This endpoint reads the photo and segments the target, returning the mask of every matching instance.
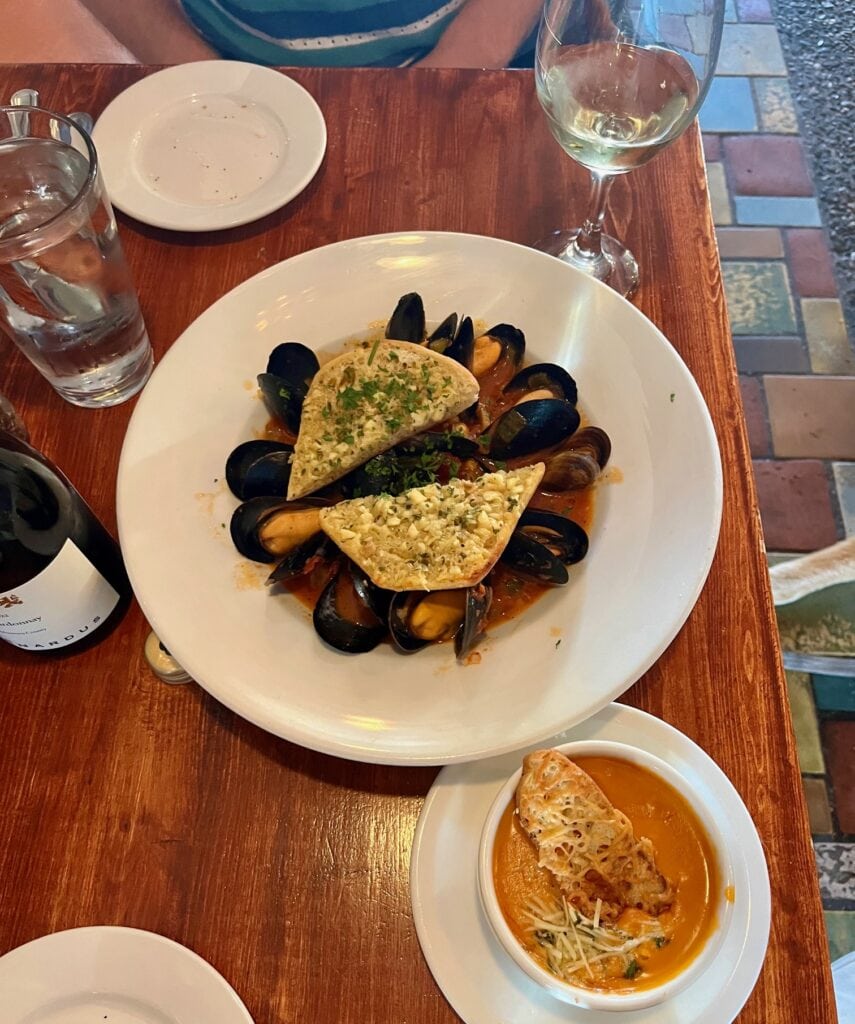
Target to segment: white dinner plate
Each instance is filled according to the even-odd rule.
[[[622,1024],[730,1024],[746,1002],[759,976],[768,943],[771,909],[768,874],[762,847],[752,820],[737,791],[714,761],[686,736],[660,720],[635,709],[613,703],[573,730],[550,739],[547,746],[592,739],[629,743],[659,757],[687,779],[726,839],[733,865],[734,902],[721,947],[713,962],[695,981],[672,998],[647,1009],[617,1013],[583,1008],[560,1002],[527,977],[500,946],[481,908],[476,874],[481,829],[496,794],[520,764],[526,749],[470,764],[450,766],[441,771],[430,790],[418,822],[413,845],[410,875],[411,898],[417,933],[430,970],[449,1003],[467,1024],[615,1024],[617,1017]]]
[[[210,964],[185,947],[160,935],[132,928],[102,926],[73,929],[46,935],[15,949],[0,958],[0,1017],[4,1024],[190,1024],[253,1024],[252,1018],[234,990]]]
[[[114,99],[99,117],[93,133],[108,194],[116,207],[143,222],[168,229],[198,231],[229,228],[255,220],[283,206],[301,192],[313,178],[322,161],[326,146],[326,125],[318,105],[303,87],[276,70],[236,61],[205,61],[176,66],[154,73],[131,86]]]
[[[117,504],[120,539],[137,598],[158,636],[194,679],[232,709],[271,732],[315,749],[358,760],[402,764],[466,761],[517,748],[581,721],[624,691],[656,660],[677,633],[698,597],[715,551],[721,511],[721,466],[709,414],[692,376],[667,340],[639,311],[607,287],[535,250],[491,238],[444,233],[412,233],[354,239],[302,254],[257,275],[218,301],[187,329],[156,368],[132,416],[119,467]],[[228,536],[228,522],[237,503],[222,481],[226,457],[237,444],[256,435],[268,419],[254,387],[272,347],[286,339],[298,339],[326,354],[340,352],[344,340],[390,314],[400,294],[413,290],[423,293],[429,317],[437,321],[452,309],[524,329],[530,361],[557,360],[577,379],[581,406],[613,439],[612,467],[598,492],[589,553],[565,588],[557,588],[482,644],[480,664],[458,665],[450,645],[431,646],[407,658],[385,644],[368,654],[348,656],[323,646],[304,607],[290,595],[270,596],[261,582],[269,569],[241,560]]]

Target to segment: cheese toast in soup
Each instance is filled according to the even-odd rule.
[[[262,438],[244,440],[226,459],[226,480],[239,503],[231,518],[230,533],[237,550],[246,558],[272,565],[268,582],[275,600],[289,594],[312,608],[315,630],[328,645],[345,653],[363,653],[388,640],[400,653],[413,653],[433,643],[452,642],[459,659],[467,661],[486,631],[519,614],[550,589],[568,584],[574,566],[586,556],[597,482],[610,457],[611,444],[604,430],[583,420],[576,383],[565,368],[549,363],[526,363],[526,339],[521,328],[501,323],[482,331],[470,317],[451,313],[430,330],[420,295],[402,296],[385,327],[352,340],[322,366],[314,352],[299,342],[283,342],[273,350],[257,384],[270,418]]]
[[[720,873],[710,838],[686,799],[659,775],[630,761],[590,755],[572,760],[557,750],[538,750],[525,757],[519,786],[498,827],[493,852],[493,881],[502,915],[519,943],[536,962],[567,984],[596,991],[627,992],[654,987],[679,974],[699,954],[716,925],[716,904],[720,897]]]

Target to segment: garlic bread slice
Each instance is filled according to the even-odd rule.
[[[321,367],[313,379],[303,405],[299,433],[295,447],[288,490],[288,501],[303,497],[340,478],[369,459],[408,438],[457,415],[477,400],[480,388],[475,377],[458,362],[415,343],[382,341],[347,352]]]
[[[349,500],[321,510],[320,519],[322,530],[380,587],[394,591],[455,589],[473,586],[483,579],[496,563],[544,474],[543,462],[518,469],[487,474],[473,481],[456,479],[444,485],[432,484],[403,492],[398,496],[381,495]]]

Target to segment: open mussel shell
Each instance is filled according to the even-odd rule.
[[[486,620],[492,600],[492,588],[482,583],[466,589],[466,611],[463,626],[455,638],[455,652],[459,660],[465,659],[485,634]]]
[[[268,453],[255,460],[246,470],[243,481],[242,493],[237,495],[245,500],[255,497],[266,496],[273,496],[284,498],[287,494],[291,471],[292,450]]]
[[[286,342],[275,347],[270,354],[265,372],[279,377],[294,385],[301,386],[307,390],[320,367],[318,359],[315,353],[305,345],[295,342]]]
[[[423,302],[419,294],[414,292],[403,295],[399,300],[387,324],[385,331],[385,337],[390,340],[406,341],[420,343],[425,339],[425,314]]]
[[[523,531],[517,530],[512,535],[500,558],[501,562],[509,568],[517,575],[547,586],[558,586],[568,583],[569,574],[562,560],[539,541],[526,535]]]
[[[396,593],[392,599],[388,614],[389,630],[396,648],[404,653],[414,653],[431,644],[454,640],[458,657],[465,657],[483,634],[486,616],[492,595],[491,589],[480,584],[470,588],[424,592],[414,591]]]
[[[284,454],[290,457],[294,449],[289,445],[280,442],[265,440],[251,440],[238,445],[231,453],[226,461],[225,470],[227,484],[234,495],[240,499],[245,500],[254,495],[245,493],[244,487],[247,476],[254,464],[261,459],[272,454]],[[279,492],[271,491],[268,495],[274,495]],[[265,492],[255,492],[260,495]]]
[[[446,317],[428,337],[428,347],[441,354],[445,354],[447,349],[453,341],[457,333],[459,318],[457,313],[453,312]]]
[[[452,341],[444,350],[443,354],[453,359],[469,369],[472,361],[475,337],[473,323],[470,317],[466,316],[461,321]]]
[[[362,653],[372,650],[383,640],[387,633],[387,623],[378,617],[364,601],[354,583],[351,567],[345,563],[331,578],[319,597],[313,613],[313,621],[317,634],[333,648],[346,653]]]
[[[294,548],[303,543],[320,531],[319,510],[325,503],[316,499],[287,502],[275,497],[256,497],[244,502],[235,509],[230,522],[230,534],[237,550],[246,557],[257,562],[268,563],[282,559]]]
[[[497,324],[475,339],[472,349],[472,358],[468,367],[475,377],[482,378],[501,363],[510,374],[522,363],[525,351],[525,338],[522,331],[510,324]]]
[[[298,435],[303,403],[308,390],[304,385],[289,381],[272,373],[258,374],[257,381],[265,406],[272,417],[279,420],[292,434]]]
[[[288,552],[265,581],[268,585],[272,585],[289,581],[312,572],[318,565],[332,557],[336,550],[335,545],[323,533],[316,533],[302,543],[297,545]]]
[[[523,513],[516,527],[515,534],[521,533],[544,546],[565,565],[575,564],[584,558],[588,550],[589,542],[587,533],[579,524],[555,512],[527,507]]]
[[[555,364],[547,363],[539,363],[525,367],[516,374],[503,389],[506,394],[514,396],[519,392],[518,402],[550,397],[563,400],[575,406],[578,395],[576,383],[567,371]]]
[[[451,431],[442,432],[436,431],[426,431],[400,444],[394,449],[395,453],[407,456],[437,453],[447,453],[463,459],[474,457],[481,449],[479,443],[462,434]]]
[[[533,400],[513,407],[501,415],[489,428],[490,441],[488,452],[492,458],[503,460],[518,458],[555,447],[560,444],[576,431],[580,422],[580,416],[574,407],[567,401],[551,398]]]
[[[390,605],[395,593],[380,587],[372,581],[364,571],[353,562],[350,567],[354,590],[362,602],[381,620],[385,622],[388,616]]]

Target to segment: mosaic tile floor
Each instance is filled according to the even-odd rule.
[[[728,6],[718,71],[700,115],[715,223],[767,549],[771,552],[799,553],[816,550],[855,533],[855,351],[846,329],[834,266],[812,180],[810,161],[799,134],[798,97],[792,95],[770,0],[737,0]],[[855,949],[855,679],[788,672],[790,698],[833,959]]]

